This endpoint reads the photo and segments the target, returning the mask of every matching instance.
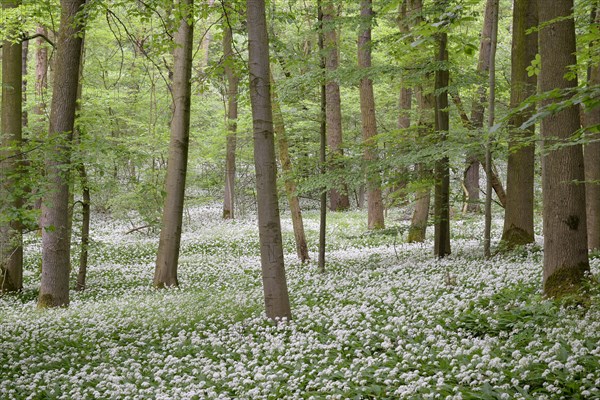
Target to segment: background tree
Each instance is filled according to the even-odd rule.
[[[535,159],[533,137],[536,125],[521,130],[521,125],[531,117],[533,110],[532,106],[515,114],[509,122],[509,150],[507,168],[507,183],[506,188],[507,194],[502,241],[510,247],[534,242],[534,223],[533,219],[534,199],[534,163]],[[538,22],[537,1],[525,0],[515,0],[513,8],[513,20],[511,66],[511,93],[510,106],[512,110],[516,110],[529,96],[535,94],[537,76],[528,73],[527,68],[535,58],[538,51],[538,35],[536,29]]]
[[[248,42],[250,93],[252,109],[255,165],[258,208],[258,221],[263,285],[266,315],[270,318],[291,318],[291,312],[285,272],[277,190],[273,122],[270,91],[270,76],[269,43],[267,31],[264,0],[247,0]]]
[[[364,145],[364,158],[367,163],[367,185],[368,207],[368,229],[381,229],[385,227],[381,186],[381,178],[377,169],[373,170],[372,164],[378,160],[378,152],[376,136],[377,132],[375,113],[375,104],[372,81],[368,74],[371,67],[371,27],[373,16],[372,4],[371,0],[361,0],[359,33],[358,40],[358,66],[367,74],[360,79],[360,98],[362,130]]]
[[[587,135],[592,141],[585,146],[584,150],[585,164],[586,212],[587,216],[588,238],[588,249],[593,250],[600,249],[600,141],[593,142],[600,139],[599,127],[600,123],[600,106],[591,106],[585,108],[584,118],[584,122],[587,129]],[[591,87],[600,85],[600,65],[598,61],[598,55],[594,53],[598,51],[600,40],[596,39],[589,46],[592,53],[588,70],[588,86]],[[592,26],[600,26],[600,4],[594,1],[592,12]]]
[[[238,107],[238,85],[239,79],[235,70],[234,54],[232,45],[233,35],[233,31],[231,25],[231,19],[227,17],[224,25],[223,42],[223,60],[227,84],[227,128],[226,149],[225,172],[225,190],[223,208],[223,218],[234,218],[235,190],[236,151]]]
[[[324,39],[325,59],[328,76],[326,86],[327,141],[331,162],[331,169],[336,176],[337,187],[330,190],[330,208],[333,212],[348,209],[350,205],[347,186],[343,178],[343,171],[342,158],[344,153],[343,148],[342,119],[340,89],[335,75],[339,65],[339,54],[338,33],[336,27],[336,20],[338,16],[336,0],[325,0],[323,6],[323,21]]]
[[[450,206],[449,202],[450,188],[450,179],[449,160],[448,156],[444,155],[435,162],[435,198],[434,207],[435,221],[434,244],[434,254],[440,258],[444,257],[450,253],[450,235],[449,216]],[[435,128],[441,142],[445,141],[448,134],[449,128],[448,95],[449,73],[448,67],[447,32],[443,31],[435,35],[437,48],[436,59],[438,66],[435,72]]]
[[[585,272],[589,270],[584,186],[576,183],[584,180],[584,165],[581,145],[573,144],[556,148],[556,145],[568,140],[580,127],[579,108],[575,106],[569,106],[546,117],[540,122],[544,148],[542,178],[543,198],[544,270],[543,278],[544,294],[550,297],[559,297],[578,290]],[[568,90],[577,86],[577,81],[569,67],[576,65],[576,43],[572,0],[556,2],[550,7],[542,0],[538,0],[539,22],[542,28],[539,33],[539,50],[541,61],[539,76],[539,90],[544,93],[558,89],[564,91],[561,100],[568,100]],[[557,100],[547,97],[542,103],[543,108],[549,106]]]
[[[188,157],[191,99],[191,74],[193,39],[193,0],[183,0],[178,4],[180,19],[180,23],[175,39],[172,94],[173,98],[173,115],[171,123],[171,140],[169,146],[169,154],[165,187],[166,193],[154,279],[154,287],[161,288],[178,286],[177,268],[180,246]]]

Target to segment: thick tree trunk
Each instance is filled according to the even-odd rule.
[[[464,184],[467,192],[466,207],[467,212],[481,213],[480,198],[479,192],[480,190],[479,180],[480,174],[480,163],[481,153],[477,151],[473,151],[467,154],[466,161],[467,166],[464,173]],[[490,40],[492,29],[492,6],[493,0],[487,0],[481,36],[477,72],[483,81],[487,76],[489,68]],[[472,104],[471,121],[472,135],[480,135],[483,127],[484,117],[484,104],[487,102],[485,85],[482,83],[478,90],[478,98]]]
[[[434,212],[435,216],[434,235],[434,253],[436,257],[442,258],[450,254],[449,197],[449,158],[445,156],[435,162],[435,189]],[[444,141],[449,130],[448,95],[449,73],[448,66],[447,33],[443,32],[437,35],[436,41],[438,46],[436,59],[440,64],[435,73],[435,129],[439,136],[439,141]]]
[[[181,19],[179,28],[175,37],[173,76],[173,104],[174,108],[171,123],[171,138],[169,146],[169,154],[165,187],[166,195],[163,213],[157,258],[154,279],[155,288],[177,287],[179,283],[177,274],[178,260],[181,236],[189,141],[191,98],[191,73],[193,42],[193,24],[190,20],[193,7],[193,0],[183,0],[178,4],[181,9]]]
[[[270,91],[269,43],[267,32],[264,0],[247,0],[248,39],[249,61],[250,95],[252,108],[255,164],[257,192],[259,233],[262,273],[266,316],[272,319],[281,318],[291,318],[291,312],[285,272],[278,200],[276,178],[276,164],[274,144],[274,135]]]
[[[585,272],[589,270],[587,243],[587,231],[584,186],[576,183],[584,180],[584,165],[581,145],[572,145],[555,149],[551,147],[560,141],[567,140],[580,128],[579,108],[575,105],[542,119],[541,130],[545,152],[542,164],[544,256],[544,272],[543,277],[544,295],[551,297],[559,297],[576,291],[580,286]],[[569,80],[565,76],[576,63],[576,50],[575,29],[573,17],[573,0],[554,2],[551,8],[542,0],[538,0],[539,22],[543,27],[539,33],[539,51],[541,58],[541,66],[539,76],[539,87],[542,92],[558,89],[569,89],[577,86],[576,78]],[[542,106],[550,106],[557,99],[547,99],[542,102]]]
[[[587,216],[588,238],[588,247],[591,251],[600,249],[600,142],[586,144],[584,151],[585,163],[586,212]],[[600,134],[597,126],[600,125],[600,106],[585,110],[584,119],[585,125],[588,130],[586,133],[589,139],[600,140]],[[600,65],[597,63],[590,66],[588,72],[588,86],[600,85]],[[600,7],[596,7],[594,14],[595,23],[600,25]],[[595,41],[590,47],[600,45],[599,41]],[[596,126],[595,131],[593,131],[589,128]]]
[[[336,80],[329,78],[326,83],[326,105],[327,127],[327,143],[329,148],[332,168],[340,178],[337,189],[330,189],[330,209],[333,211],[340,211],[348,209],[350,205],[347,186],[343,178],[343,166],[340,161],[343,156],[343,150],[341,104],[340,88]],[[335,0],[326,0],[323,9],[324,50],[325,54],[326,69],[330,73],[335,73],[339,65],[339,46],[335,22],[337,16]]]
[[[239,79],[234,68],[234,61],[232,43],[232,28],[226,24],[224,31],[223,41],[225,74],[227,78],[227,127],[226,150],[225,177],[225,186],[223,210],[223,218],[227,219],[234,218],[235,214],[235,197],[236,153],[237,131],[238,105],[237,94],[238,96],[238,85]]]
[[[22,166],[21,146],[22,142],[22,46],[20,42],[14,43],[9,40],[4,40],[2,50],[2,99],[0,141],[0,292],[9,292],[22,290],[23,262],[22,231],[22,223],[17,216],[23,204],[23,200],[20,194],[22,182],[18,175],[23,173]],[[2,10],[18,7],[21,1],[2,1]],[[8,32],[10,37],[17,32]]]
[[[286,192],[290,209],[298,259],[303,263],[310,259],[308,251],[301,210],[297,193],[297,186],[295,181],[292,176],[293,173],[291,161],[289,154],[288,143],[283,116],[280,107],[275,88],[274,80],[272,78],[271,83],[271,95],[274,133],[276,138],[279,152],[279,157],[284,178]]]
[[[533,219],[534,193],[534,175],[535,147],[533,141],[535,126],[522,130],[518,128],[533,114],[534,108],[530,107],[511,118],[509,136],[509,151],[507,169],[507,194],[502,241],[508,248],[534,242]],[[510,105],[513,110],[536,91],[536,76],[528,76],[527,68],[538,52],[538,36],[536,30],[526,33],[538,25],[537,2],[529,0],[515,0],[513,10],[513,36],[511,60],[511,98]]]
[[[360,102],[364,151],[364,158],[368,166],[367,179],[368,227],[368,229],[381,229],[385,227],[384,218],[384,211],[381,188],[381,178],[377,169],[375,172],[369,171],[370,164],[378,162],[377,146],[377,142],[375,138],[377,131],[375,113],[375,104],[372,80],[367,76],[363,76],[360,81]],[[361,0],[361,13],[360,30],[358,38],[358,63],[359,69],[368,70],[371,66],[371,49],[372,45],[371,36],[371,27],[373,15],[372,4],[372,0]]]
[[[81,32],[84,22],[82,13],[85,0],[61,0],[61,18],[55,64],[54,84],[51,107],[49,135],[49,142],[53,144],[46,150],[46,175],[50,186],[42,206],[42,275],[38,306],[46,307],[69,306],[69,284],[70,248],[68,227],[69,183],[69,172],[67,168],[70,164],[71,153],[70,149],[74,124],[82,43]]]

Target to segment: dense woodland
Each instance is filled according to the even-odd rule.
[[[596,0],[246,0],[46,1],[2,0],[2,85],[0,167],[0,374],[0,398],[435,398],[600,398],[600,319],[598,274],[600,265],[600,2]]]

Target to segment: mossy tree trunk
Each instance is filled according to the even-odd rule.
[[[544,258],[544,267],[543,280],[544,294],[550,297],[558,297],[578,291],[585,272],[589,270],[587,243],[587,232],[584,185],[573,183],[584,181],[584,165],[582,149],[580,144],[552,148],[558,143],[569,139],[580,127],[579,107],[572,106],[544,118],[541,123],[544,151],[542,163]],[[565,0],[554,2],[550,8],[545,0],[538,0],[539,22],[542,27],[539,33],[539,51],[541,58],[541,66],[539,76],[539,87],[542,93],[557,89],[571,89],[577,86],[577,80],[568,74],[576,63],[576,51],[575,28],[573,16],[573,0]],[[542,106],[549,106],[558,99],[553,98],[542,101]],[[566,96],[559,100],[567,100]]]
[[[235,192],[236,158],[237,127],[238,109],[238,86],[239,78],[236,73],[235,68],[233,48],[232,46],[233,34],[229,19],[227,19],[224,29],[223,39],[224,63],[225,74],[227,79],[227,127],[226,150],[225,175],[225,185],[223,209],[223,218],[228,219],[234,218],[235,214]]]

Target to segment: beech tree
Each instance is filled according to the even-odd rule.
[[[332,164],[331,169],[339,175],[343,175],[342,166],[339,159],[343,156],[343,146],[341,100],[339,84],[335,78],[328,77],[326,83],[326,99],[327,143]],[[323,6],[323,26],[325,57],[326,68],[328,73],[335,73],[339,66],[339,52],[338,33],[335,25],[338,14],[336,10],[336,0],[325,0]],[[347,186],[341,177],[341,180],[336,178],[337,188],[330,189],[330,208],[333,212],[348,209],[350,205]]]
[[[436,257],[443,258],[450,253],[449,199],[450,191],[449,157],[445,155],[435,162],[435,186],[434,209],[435,220],[434,231],[434,253]],[[449,129],[448,94],[449,74],[447,42],[448,34],[444,31],[436,33],[436,60],[440,63],[435,72],[435,129],[438,134],[438,139],[442,141],[446,140]]]
[[[239,78],[235,70],[233,49],[232,45],[233,33],[229,18],[227,18],[223,34],[223,48],[224,66],[227,83],[227,128],[226,149],[225,172],[225,187],[223,209],[223,218],[227,219],[234,218],[235,214],[234,210],[235,198],[236,154],[237,130],[238,106],[238,86]]]
[[[253,124],[254,154],[258,210],[258,221],[263,285],[266,314],[270,319],[283,318],[292,318],[285,272],[276,179],[276,167],[272,106],[271,108],[269,45],[267,31],[264,0],[247,0],[247,8],[250,94]]]
[[[574,183],[584,181],[584,165],[581,145],[573,144],[556,148],[555,144],[568,140],[580,127],[579,107],[570,106],[544,118],[541,122],[541,130],[544,152],[542,164],[544,259],[543,288],[545,296],[559,297],[579,289],[585,272],[589,270],[584,185]],[[577,87],[577,81],[569,67],[576,64],[576,51],[575,28],[573,16],[573,0],[554,1],[551,7],[543,0],[538,0],[539,21],[541,28],[539,34],[539,52],[541,59],[538,87],[542,93],[557,89],[566,90]],[[542,100],[542,107],[547,107],[557,100],[553,97]],[[562,100],[568,99],[568,92],[564,92]]]
[[[42,206],[42,272],[38,306],[46,307],[69,306],[70,235],[68,231],[69,217],[70,178],[69,167],[71,160],[71,146],[74,125],[82,44],[82,31],[84,22],[83,11],[85,0],[61,0],[61,17],[55,58],[53,91],[51,103],[50,122],[48,137],[49,145],[46,150],[45,170],[48,187]]]
[[[593,142],[586,144],[584,149],[585,165],[586,211],[588,228],[588,249],[593,250],[600,249],[600,141]],[[584,121],[587,132],[587,136],[591,139],[596,140],[600,140],[600,132],[598,132],[600,123],[600,106],[585,108]],[[592,58],[591,63],[588,69],[588,87],[600,85],[600,64]],[[595,2],[592,12],[592,25],[600,26],[600,4]],[[597,49],[600,41],[596,40],[590,43],[590,49]]]
[[[534,242],[533,222],[534,192],[534,172],[535,150],[533,140],[535,125],[521,130],[521,125],[530,118],[533,112],[533,107],[528,108],[515,114],[509,122],[509,151],[507,167],[507,183],[506,187],[507,195],[502,242],[510,247]],[[511,64],[511,98],[510,103],[511,109],[516,110],[524,100],[536,92],[536,76],[528,73],[527,68],[535,58],[538,51],[538,34],[534,28],[538,26],[537,0],[515,0],[513,8],[513,22]]]
[[[171,122],[171,135],[165,187],[166,195],[165,199],[154,279],[154,286],[158,288],[175,287],[179,285],[177,274],[178,259],[180,247],[188,154],[190,122],[191,94],[191,71],[193,44],[193,0],[183,0],[178,4],[181,17],[180,23],[175,40],[172,93],[173,101],[173,114]]]
[[[364,159],[368,163],[367,182],[368,210],[368,229],[381,229],[385,227],[384,218],[384,210],[381,189],[381,178],[378,171],[371,171],[368,164],[378,160],[378,153],[376,136],[377,132],[375,113],[375,104],[372,79],[368,75],[362,77],[360,81],[360,102],[364,151]],[[361,6],[360,17],[361,17],[358,40],[358,67],[368,74],[368,70],[371,66],[371,49],[372,45],[371,36],[371,26],[373,17],[372,0],[361,0]]]
[[[0,292],[9,292],[22,290],[23,268],[22,226],[19,215],[23,202],[23,188],[19,178],[22,173],[22,157],[21,153],[22,135],[22,46],[19,32],[12,28],[6,33],[7,37],[3,42],[2,51],[2,99],[0,141]],[[2,11],[19,7],[21,1],[2,1]]]

